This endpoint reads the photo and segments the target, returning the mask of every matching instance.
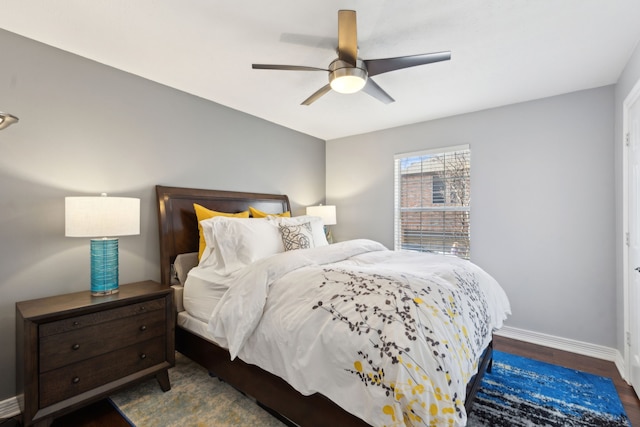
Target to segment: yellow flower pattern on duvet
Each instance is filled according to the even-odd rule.
[[[385,274],[326,268],[321,288],[335,289],[333,296],[315,303],[312,309],[325,311],[334,321],[340,322],[350,333],[367,336],[370,346],[354,354],[353,365],[343,368],[356,377],[367,387],[377,387],[390,398],[379,410],[384,416],[386,426],[448,426],[459,425],[465,421],[464,396],[452,390],[465,391],[467,382],[477,370],[477,361],[486,337],[490,333],[487,306],[474,275],[468,271],[454,269],[446,280],[433,276]],[[472,335],[467,328],[468,324],[474,325]]]

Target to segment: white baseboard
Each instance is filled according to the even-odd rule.
[[[501,336],[531,343],[574,353],[596,358],[613,362],[624,379],[626,380],[624,359],[621,353],[617,349],[570,339],[555,336],[526,330],[505,326],[494,334]]]
[[[12,397],[0,402],[0,419],[8,419],[15,416],[20,414],[20,409],[17,397]]]
[[[624,357],[619,351],[617,351],[617,355],[614,361],[615,364],[622,378],[630,385],[629,379],[627,375],[627,370],[625,362]]]

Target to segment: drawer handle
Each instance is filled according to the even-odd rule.
[[[146,331],[147,329],[146,325],[143,325],[139,327],[140,331]]]
[[[77,377],[73,377],[72,382],[72,383],[76,384],[79,383],[80,379],[80,378],[76,376]]]
[[[76,343],[77,344],[72,345],[72,350],[78,350],[80,347],[80,345]]]
[[[145,310],[145,306],[140,306],[140,310],[143,311]]]
[[[140,359],[144,360],[147,357],[145,353],[141,353],[143,354],[140,354]]]
[[[79,326],[79,322],[78,321],[74,321],[72,324],[72,326]]]

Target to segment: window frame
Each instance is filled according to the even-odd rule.
[[[394,158],[394,246],[395,250],[417,250],[425,252],[432,252],[456,255],[469,260],[471,253],[471,151],[469,143],[463,145],[449,146],[426,150],[396,154]],[[466,152],[468,165],[464,178],[468,185],[465,189],[466,194],[464,194],[467,204],[451,205],[451,190],[445,184],[444,196],[445,200],[441,201],[441,197],[436,197],[434,190],[436,181],[432,177],[431,185],[425,184],[421,176],[420,181],[420,200],[428,199],[432,206],[423,206],[424,202],[418,207],[400,207],[402,200],[402,162],[414,158],[420,158],[421,165],[431,157],[455,152]],[[466,212],[465,218],[466,224],[466,236],[463,232],[463,250],[459,250],[452,244],[448,252],[444,250],[445,244],[442,245],[442,250],[436,250],[436,246],[422,243],[416,244],[417,248],[407,248],[408,244],[404,239],[403,231],[402,214],[407,212],[418,212],[422,213],[437,212],[443,212],[443,222],[442,231],[439,236],[436,229],[435,237],[441,236],[443,240],[452,237],[445,232],[446,212]],[[444,183],[453,178],[446,174],[446,166],[443,166],[443,175],[439,175],[437,169],[433,170],[432,176],[438,176]],[[424,234],[423,225],[429,221],[423,221],[422,216],[418,222],[419,228],[418,234],[421,241]],[[430,192],[430,197],[425,197],[425,192]],[[420,171],[421,174],[429,171]]]

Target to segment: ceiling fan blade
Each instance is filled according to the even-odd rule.
[[[252,64],[252,68],[255,69],[279,70],[304,71],[323,71],[327,72],[329,70],[315,67],[302,66],[288,65],[266,64]]]
[[[370,78],[369,78],[366,83],[362,90],[366,93],[386,104],[390,104],[396,101],[389,95],[378,85]]]
[[[445,51],[443,52],[439,52],[426,54],[422,54],[392,58],[369,60],[363,60],[366,65],[369,77],[395,70],[442,61],[450,60],[451,56],[451,51]]]
[[[357,35],[356,12],[352,10],[339,10],[338,15],[338,58],[355,66],[356,64],[358,47],[357,42]]]
[[[313,94],[301,103],[301,105],[307,105],[307,106],[311,104],[331,90],[331,88],[329,84],[327,84]]]

